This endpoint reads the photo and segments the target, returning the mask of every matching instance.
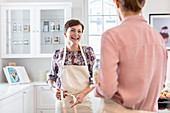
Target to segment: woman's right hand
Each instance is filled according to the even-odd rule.
[[[64,99],[67,95],[67,91],[65,90],[63,90],[59,88],[52,88],[52,91],[54,95],[55,95],[58,100],[61,100],[61,91],[63,91],[63,97]]]

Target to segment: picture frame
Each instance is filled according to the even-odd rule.
[[[51,44],[51,37],[47,37],[49,36],[45,37],[45,44]]]
[[[161,14],[149,14],[149,24],[154,28],[161,34],[163,39],[164,39],[167,50],[170,50],[170,13],[165,13]]]
[[[29,83],[30,81],[30,80],[24,67],[22,66],[7,66],[3,68],[5,75],[9,84],[16,84],[25,83]]]
[[[26,32],[30,32],[30,25],[23,25],[23,31]]]
[[[54,36],[53,39],[53,43],[55,44],[59,44],[60,42],[60,37]]]

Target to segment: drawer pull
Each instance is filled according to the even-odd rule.
[[[42,89],[47,90],[51,89],[48,87],[39,87]]]

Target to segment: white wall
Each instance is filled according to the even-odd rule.
[[[39,80],[39,76],[42,76],[41,79],[45,77],[45,75],[46,71],[50,69],[51,59],[49,58],[45,58],[37,59],[39,58],[30,59],[26,58],[20,59],[21,58],[17,59],[3,59],[2,61],[2,65],[5,66],[6,66],[8,62],[17,62],[15,63],[19,66],[24,66],[26,69],[27,73],[31,78],[31,79],[35,81]]]
[[[146,19],[149,21],[149,14],[152,13],[168,13],[169,12],[170,14],[170,0],[146,0],[146,3],[143,9],[143,15],[145,18]]]

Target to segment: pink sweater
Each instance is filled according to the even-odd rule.
[[[100,66],[100,70],[98,78],[98,84],[95,90],[95,96],[104,98],[111,99],[119,103],[125,107],[131,109],[151,111],[157,111],[158,107],[157,101],[164,84],[166,76],[167,60],[167,51],[163,39],[159,33],[149,25],[147,24],[145,20],[142,16],[135,15],[126,17],[120,25],[114,28],[108,30],[102,35],[101,44],[101,53]]]

